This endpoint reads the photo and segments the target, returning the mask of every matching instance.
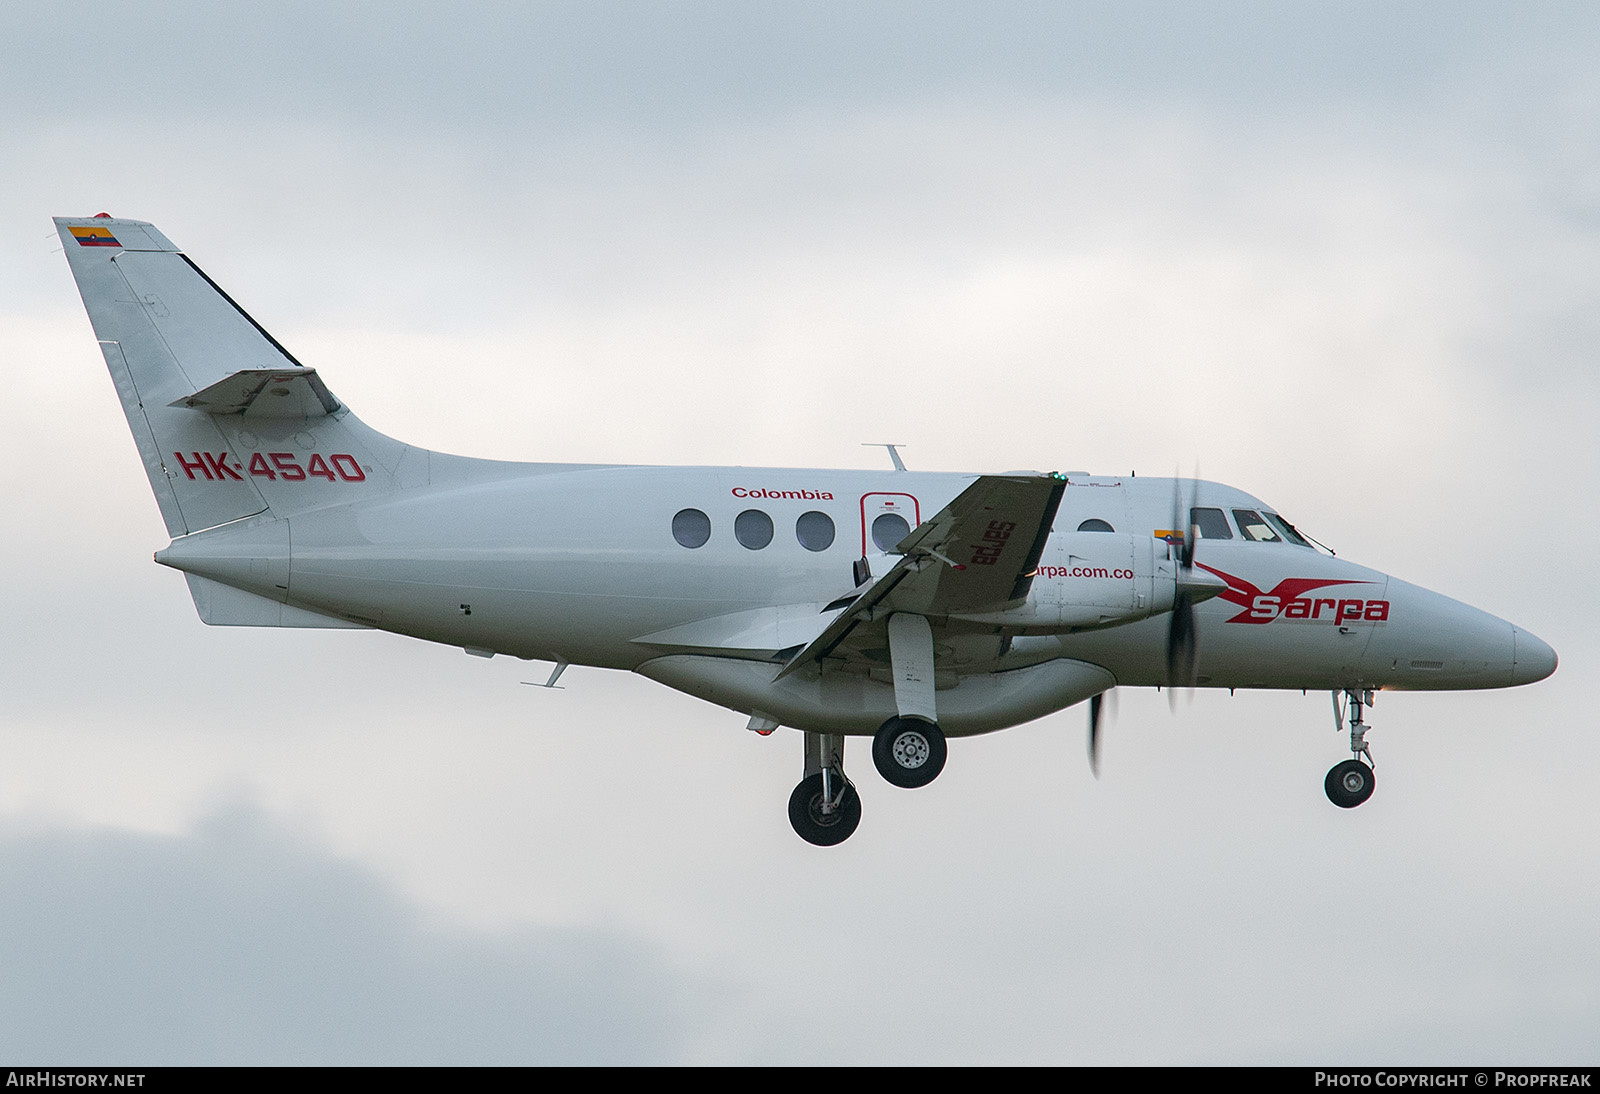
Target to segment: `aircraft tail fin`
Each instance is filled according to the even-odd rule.
[[[176,537],[264,512],[277,516],[352,499],[354,492],[391,489],[407,447],[365,427],[335,399],[313,369],[306,368],[159,231],[147,222],[101,217],[55,219],[69,263],[110,372],[169,533]]]

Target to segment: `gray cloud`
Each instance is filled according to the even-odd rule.
[[[525,3],[370,5],[285,2],[243,8],[172,0],[141,8],[137,19],[115,2],[82,2],[48,11],[15,5],[7,11],[0,93],[10,112],[78,121],[105,120],[108,103],[123,103],[122,119],[157,118],[179,110],[244,123],[313,116],[364,125],[499,131],[509,123],[546,132],[607,122],[651,131],[659,140],[734,120],[837,107],[866,98],[892,101],[1085,95],[1129,101],[1187,101],[1271,115],[1331,102],[1381,105],[1447,94],[1466,77],[1489,72],[1517,76],[1513,107],[1547,87],[1549,72],[1584,55],[1579,41],[1597,26],[1593,6],[1575,3],[1526,6],[1411,4],[1137,3],[878,3],[746,4],[723,0],[682,3]]]
[[[498,933],[474,932],[438,923],[370,872],[282,831],[253,809],[234,807],[209,817],[191,836],[168,837],[113,831],[68,831],[7,824],[0,836],[0,1057],[39,1063],[259,1064],[662,1063],[680,1058],[687,1006],[707,989],[667,966],[653,948],[604,929],[525,928]]]

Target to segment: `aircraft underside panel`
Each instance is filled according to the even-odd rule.
[[[760,711],[787,726],[817,733],[870,735],[897,713],[894,686],[855,674],[826,671],[808,676],[792,675],[776,681],[777,665],[699,655],[673,655],[650,660],[634,671],[669,687],[743,713]],[[972,736],[1024,723],[1078,703],[1117,684],[1115,677],[1104,668],[1079,661],[1062,659],[999,673],[961,677],[956,686],[938,691],[938,724],[947,736]]]
[[[309,611],[247,592],[192,574],[185,574],[198,613],[203,622],[212,626],[238,626],[328,629],[370,629],[363,625]]]

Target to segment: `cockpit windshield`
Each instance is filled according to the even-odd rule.
[[[1233,509],[1233,515],[1243,536],[1248,540],[1259,542],[1281,542],[1283,537],[1268,524],[1257,511],[1242,509]]]
[[[1243,538],[1248,542],[1285,543],[1311,548],[1311,543],[1290,524],[1280,516],[1272,512],[1236,508],[1231,511],[1234,520]]]
[[[1240,537],[1246,542],[1288,544],[1315,550],[1312,542],[1281,516],[1270,511],[1240,508],[1226,509],[1210,507],[1194,507],[1190,509],[1191,525],[1201,539],[1225,540],[1234,538],[1233,527],[1237,527]],[[1233,523],[1228,522],[1230,511]]]
[[[1304,536],[1297,531],[1294,526],[1275,513],[1265,512],[1262,516],[1277,530],[1284,540],[1295,545],[1310,548],[1311,545]]]

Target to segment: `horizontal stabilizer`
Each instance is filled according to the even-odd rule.
[[[339,402],[329,391],[314,369],[301,367],[289,369],[248,369],[237,372],[200,390],[171,402],[170,406],[197,409],[213,415],[241,415],[246,418],[311,418],[332,414],[340,408]]]

